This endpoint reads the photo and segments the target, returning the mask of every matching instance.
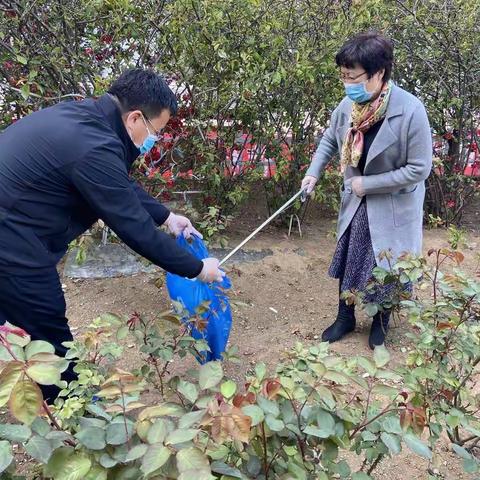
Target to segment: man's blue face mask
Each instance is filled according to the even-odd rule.
[[[366,82],[362,82],[360,83],[344,83],[346,94],[351,100],[357,103],[365,103],[372,99],[373,93],[367,91],[366,86]]]
[[[147,137],[145,139],[141,145],[136,145],[139,149],[141,154],[145,154],[149,152],[153,147],[158,140],[159,140],[157,136],[151,132],[148,126],[144,116],[142,114],[142,118],[148,133]]]

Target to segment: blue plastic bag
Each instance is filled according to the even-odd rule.
[[[207,322],[206,328],[202,332],[192,327],[191,336],[196,339],[204,339],[210,348],[210,352],[201,352],[201,358],[197,358],[202,363],[214,360],[221,360],[227,344],[230,332],[232,320],[231,310],[228,298],[223,290],[231,288],[231,282],[226,276],[221,283],[216,282],[211,284],[207,284],[198,280],[194,280],[167,273],[166,283],[170,298],[174,301],[181,303],[189,315],[194,315],[198,307],[205,302],[210,302],[208,311],[201,315]],[[177,244],[187,250],[199,259],[209,258],[208,251],[204,243],[200,238],[193,236],[190,242],[182,236],[178,236]],[[189,317],[187,314],[183,320],[187,322]]]

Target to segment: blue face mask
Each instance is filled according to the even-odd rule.
[[[145,154],[149,152],[153,147],[157,141],[157,137],[153,134],[149,133],[145,140],[143,142],[138,148],[139,148],[141,154]]]
[[[372,99],[373,93],[366,91],[366,82],[362,82],[360,83],[350,84],[346,83],[344,84],[345,88],[346,94],[353,102],[360,103],[365,103]]]
[[[140,146],[136,145],[139,149],[141,154],[143,155],[149,152],[153,147],[158,140],[157,136],[151,133],[149,128],[146,122],[144,117],[142,116],[148,135]]]

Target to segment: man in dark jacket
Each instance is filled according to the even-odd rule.
[[[97,99],[61,103],[26,116],[0,133],[0,325],[7,321],[26,330],[33,339],[49,341],[55,347],[56,353],[63,356],[66,350],[62,342],[73,340],[65,315],[66,307],[56,265],[66,252],[68,244],[100,218],[131,248],[155,264],[175,274],[208,282],[221,279],[222,273],[218,267],[218,260],[212,258],[200,261],[178,246],[173,238],[156,228],[164,223],[171,233],[189,235],[196,232],[188,219],[174,214],[146,193],[129,175],[132,164],[139,154],[150,150],[171,116],[176,113],[177,107],[175,96],[163,79],[152,71],[133,69],[126,72],[115,81],[107,94]],[[52,400],[59,391],[56,387],[45,387],[43,393]],[[70,381],[75,375],[68,369],[63,378]]]

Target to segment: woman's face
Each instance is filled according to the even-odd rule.
[[[385,70],[383,69],[376,73],[370,78],[368,78],[368,74],[362,66],[357,64],[354,68],[340,67],[340,77],[341,81],[345,84],[352,84],[365,83],[365,87],[368,92],[374,94],[380,91],[383,85],[383,77]]]

